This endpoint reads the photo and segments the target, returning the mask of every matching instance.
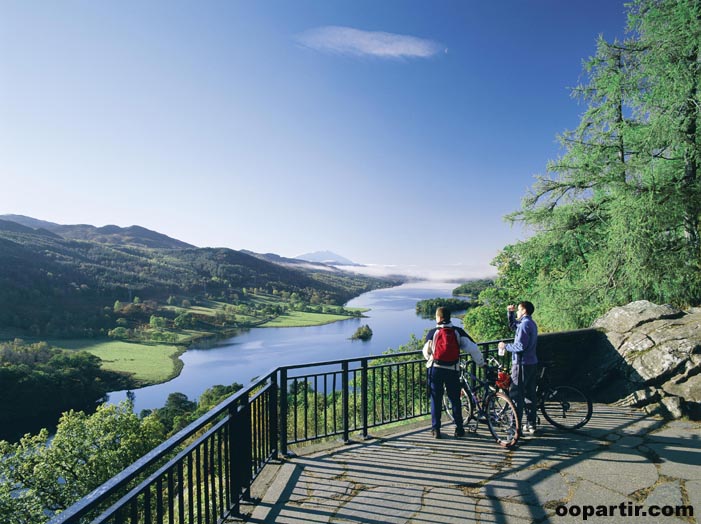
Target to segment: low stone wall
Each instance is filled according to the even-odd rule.
[[[572,331],[543,334],[538,336],[538,359],[543,363],[551,362],[553,365],[549,367],[548,372],[554,385],[567,384],[578,387],[597,400],[607,401],[598,397],[598,388],[599,378],[595,371],[596,363],[612,349],[604,333],[594,329],[584,329]]]

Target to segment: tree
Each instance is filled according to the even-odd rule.
[[[177,316],[174,320],[174,326],[179,329],[184,329],[192,326],[194,322],[192,315],[188,312],[184,312]]]
[[[373,333],[369,325],[361,325],[356,331],[350,338],[353,340],[359,339],[365,341],[369,340],[372,337]]]
[[[25,435],[16,445],[0,440],[0,479],[0,511],[6,524],[39,524],[47,521],[51,515],[65,509],[145,454],[161,442],[164,436],[163,428],[152,416],[141,420],[132,411],[131,405],[125,402],[119,405],[102,405],[94,415],[71,411],[64,414],[59,423],[55,435],[52,439],[44,428],[38,435]]]
[[[578,127],[560,137],[564,152],[561,158],[548,164],[548,176],[540,177],[524,200],[521,210],[506,218],[524,223],[535,233],[526,241],[510,246],[510,256],[530,281],[523,287],[513,287],[497,281],[512,296],[526,297],[538,305],[539,324],[546,329],[583,327],[612,306],[640,299],[685,306],[698,304],[701,296],[701,249],[699,245],[699,221],[701,214],[701,190],[698,173],[701,151],[701,106],[699,98],[700,66],[701,3],[693,0],[638,0],[629,7],[629,38],[622,42],[598,41],[596,55],[585,62],[586,81],[573,92],[588,106]]]
[[[179,392],[169,393],[166,402],[163,408],[155,410],[155,414],[158,419],[168,431],[176,430],[186,426],[190,419],[189,415],[193,413],[197,407],[197,402],[189,400],[185,394]]]
[[[108,336],[112,338],[121,339],[128,339],[130,334],[128,329],[124,327],[120,326],[108,331]]]
[[[155,315],[151,315],[149,324],[152,328],[157,329],[164,329],[166,326],[167,321],[164,317],[160,317]]]

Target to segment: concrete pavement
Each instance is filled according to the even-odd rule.
[[[581,430],[568,434],[545,424],[537,436],[521,440],[515,450],[504,450],[495,444],[485,425],[461,439],[451,437],[453,425],[444,425],[445,437],[437,441],[431,437],[427,420],[387,432],[372,434],[377,438],[345,445],[336,443],[323,449],[318,447],[302,448],[296,457],[266,466],[251,490],[258,502],[243,507],[248,523],[366,523],[373,524],[486,523],[580,523],[618,523],[699,523],[701,511],[701,423],[682,421],[666,422],[633,409],[595,404],[593,419]],[[659,517],[648,514],[656,511],[662,512]],[[631,516],[639,505],[638,516]]]

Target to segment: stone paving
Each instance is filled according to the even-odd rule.
[[[439,440],[432,439],[426,423],[414,424],[372,439],[322,450],[311,448],[290,459],[266,467],[251,491],[258,502],[245,508],[246,520],[253,523],[412,524],[449,523],[584,523],[585,505],[601,514],[586,517],[587,523],[698,523],[701,515],[701,423],[684,421],[665,422],[636,410],[595,404],[594,416],[586,427],[572,434],[545,425],[537,436],[521,440],[515,450],[504,450],[496,445],[485,426],[461,439],[446,436]],[[653,506],[663,507],[692,506],[694,515],[628,516],[637,504],[645,513]],[[582,514],[558,516],[565,509],[576,513],[578,507]],[[447,425],[443,430],[451,436],[453,427]]]

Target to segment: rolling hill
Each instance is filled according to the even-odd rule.
[[[227,301],[241,294],[242,288],[259,288],[269,292],[284,291],[297,294],[304,299],[340,304],[365,291],[392,285],[398,282],[353,274],[312,264],[294,265],[275,255],[260,255],[223,248],[198,248],[142,227],[121,228],[114,226],[99,228],[87,225],[63,226],[26,217],[11,220],[5,215],[0,221],[0,333],[25,334],[36,336],[89,336],[102,333],[114,324],[111,312],[114,301],[130,301],[137,296],[142,300],[163,302],[172,296],[183,298],[202,297]]]

